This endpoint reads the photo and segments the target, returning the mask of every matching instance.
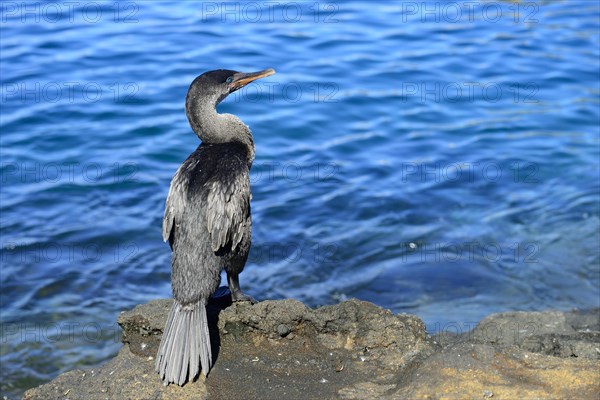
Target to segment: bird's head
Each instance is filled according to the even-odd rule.
[[[194,79],[188,91],[186,99],[186,114],[193,130],[203,142],[212,143],[220,143],[235,140],[242,141],[252,148],[253,144],[250,130],[239,118],[230,114],[218,114],[215,107],[231,93],[258,79],[266,77],[275,73],[274,69],[269,68],[258,72],[244,73],[231,70],[215,70],[206,72]]]
[[[217,105],[230,94],[240,89],[250,83],[258,79],[266,77],[274,74],[275,70],[271,68],[256,72],[246,73],[230,70],[215,70],[206,72],[196,78],[189,87],[187,98],[186,107],[202,106],[206,102],[213,106]]]

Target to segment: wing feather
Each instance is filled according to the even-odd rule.
[[[163,219],[162,232],[163,242],[169,240],[172,248],[173,246],[173,239],[172,234],[177,224],[181,222],[181,217],[188,203],[187,189],[189,185],[190,173],[198,163],[187,159],[180,167],[172,179],[165,206],[165,211]]]
[[[239,145],[223,145],[203,145],[182,164],[172,180],[166,202],[162,230],[163,241],[169,240],[172,248],[175,238],[174,232],[180,223],[194,223],[194,221],[183,221],[183,217],[186,207],[201,207],[212,250],[216,252],[225,247],[231,245],[231,249],[235,249],[242,239],[247,225],[249,223],[250,199],[249,169],[247,164],[245,150]]]
[[[225,166],[221,166],[217,175],[220,179],[212,180],[208,186],[210,187],[207,198],[207,210],[205,214],[207,225],[211,240],[211,249],[216,252],[220,249],[231,244],[231,248],[235,249],[242,239],[248,217],[250,196],[249,173],[245,160],[240,160]]]

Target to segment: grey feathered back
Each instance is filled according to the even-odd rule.
[[[243,145],[233,142],[220,144],[203,144],[181,165],[173,179],[166,202],[165,212],[163,220],[163,241],[173,241],[172,232],[182,220],[188,206],[201,208],[202,220],[197,221],[199,233],[202,233],[200,228],[204,225],[207,231],[213,252],[225,247],[236,249],[242,238],[250,210],[250,200],[249,167],[247,163],[247,153]],[[199,158],[203,159],[203,169],[197,168]]]

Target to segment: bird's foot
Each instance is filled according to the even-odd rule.
[[[228,285],[231,292],[231,296],[232,302],[236,302],[247,301],[251,302],[253,304],[257,303],[257,301],[251,297],[245,294],[241,289],[239,283],[239,273],[227,273],[228,281]]]
[[[231,297],[233,302],[249,302],[252,304],[254,304],[258,302],[253,298],[251,296],[247,295],[240,290],[232,290],[231,293]]]

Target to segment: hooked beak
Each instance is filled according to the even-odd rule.
[[[233,75],[233,80],[229,85],[230,93],[235,91],[258,79],[269,76],[275,74],[275,70],[271,68],[260,71],[249,73],[237,73]]]

